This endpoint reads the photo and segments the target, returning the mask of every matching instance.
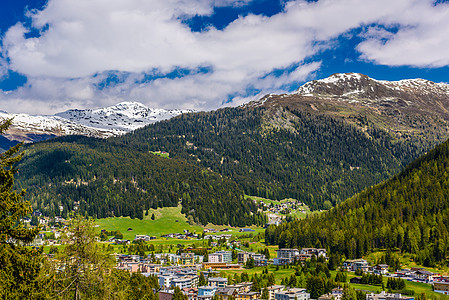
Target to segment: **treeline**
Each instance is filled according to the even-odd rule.
[[[210,112],[183,115],[142,128],[122,137],[111,139],[112,143],[131,146],[142,151],[165,151],[170,153],[170,157],[181,158],[210,169],[235,181],[247,194],[274,199],[294,198],[303,201],[313,209],[329,208],[358,192],[367,186],[373,185],[397,173],[407,163],[418,156],[423,147],[408,142],[394,140],[391,135],[369,123],[365,132],[346,122],[342,119],[290,109],[287,107],[274,109],[260,108],[228,108]]]
[[[306,247],[317,246],[326,248],[332,253],[342,253],[348,258],[356,258],[376,249],[389,249],[393,251],[412,253],[416,262],[430,267],[447,262],[449,243],[449,141],[442,144],[409,165],[403,172],[389,180],[376,186],[370,187],[332,209],[322,214],[312,216],[304,220],[296,221],[278,226],[270,226],[265,233],[266,241],[270,244],[276,244],[282,247]],[[396,261],[391,255],[385,259]]]
[[[243,192],[234,182],[212,171],[190,164],[183,160],[165,159],[151,154],[138,151],[130,147],[111,145],[108,141],[82,137],[67,137],[35,144],[25,148],[25,156],[19,167],[20,172],[17,178],[17,188],[27,188],[26,199],[37,209],[50,216],[61,215],[65,217],[68,213],[77,209],[81,212],[99,218],[118,216],[126,216],[143,219],[144,209],[182,205],[182,213],[190,215],[195,222],[202,224],[212,223],[217,224],[228,224],[234,226],[241,226],[266,223],[265,216],[256,212],[256,205],[251,201],[245,200]]]

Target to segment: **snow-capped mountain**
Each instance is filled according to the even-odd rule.
[[[429,97],[445,97],[449,96],[449,85],[444,83],[436,83],[422,79],[409,79],[397,81],[392,81],[376,80],[362,74],[354,73],[338,73],[324,79],[311,81],[304,84],[295,93],[302,96],[328,96],[332,98],[338,98],[342,100],[346,99],[349,100],[361,99],[380,100],[388,98],[410,98],[410,95]]]
[[[195,112],[192,110],[181,110],[177,109],[171,110],[149,108],[142,104],[137,102],[122,102],[116,105],[104,108],[79,110],[76,109],[56,114],[56,116],[84,126],[90,127],[103,130],[110,130],[113,132],[125,133],[155,122],[172,118],[173,117],[184,113]]]
[[[193,110],[170,110],[149,108],[142,104],[137,102],[122,102],[118,104],[104,108],[79,110],[79,109],[70,110],[54,115],[45,116],[41,115],[11,114],[0,111],[0,119],[14,118],[12,126],[4,136],[9,140],[32,142],[43,140],[56,136],[71,135],[83,135],[103,138],[121,135],[136,129],[155,122],[168,119],[183,113],[193,112]]]

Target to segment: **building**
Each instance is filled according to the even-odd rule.
[[[321,256],[326,258],[327,257],[327,253],[326,249],[314,248],[302,248],[300,252],[301,255],[313,256],[314,255],[317,257],[321,257]]]
[[[179,260],[179,264],[186,266],[193,266],[195,263],[195,257],[194,253],[181,253]]]
[[[368,262],[366,260],[362,259],[356,259],[354,260],[346,260],[343,264],[343,268],[349,271],[358,271],[367,272],[369,268]]]
[[[418,281],[428,282],[432,282],[435,280],[433,279],[435,276],[439,276],[439,274],[435,274],[426,270],[422,269],[418,269],[413,273],[411,274],[412,278],[413,278]]]
[[[227,286],[228,280],[227,278],[217,277],[209,277],[208,280],[208,286],[213,287],[223,287]]]
[[[232,261],[232,252],[230,251],[218,251],[209,255],[209,262],[216,263],[231,263]]]
[[[198,289],[196,288],[184,288],[180,291],[182,291],[182,293],[188,297],[188,300],[193,300],[197,298],[198,294]]]
[[[241,269],[241,266],[238,264],[221,263],[209,262],[203,262],[202,266],[203,266],[204,269]]]
[[[281,285],[272,285],[274,286],[267,287],[269,295],[269,296],[268,300],[275,300],[275,293],[279,292],[283,290],[284,290],[285,286]]]
[[[434,282],[433,287],[434,291],[440,293],[444,294],[445,295],[449,295],[449,282]]]
[[[310,294],[306,292],[306,289],[298,288],[294,288],[284,291],[280,291],[276,293],[275,294],[275,300],[306,300],[310,299]]]
[[[234,286],[225,286],[227,287],[217,288],[215,295],[221,296],[223,300],[227,300],[231,297],[233,297],[235,298],[239,292],[238,288]]]
[[[243,251],[244,252],[239,252],[237,255],[238,263],[241,264],[246,264],[246,263],[250,258],[254,259],[254,265],[257,266],[267,266],[268,264],[268,260],[267,260],[265,255],[263,254],[257,254],[253,252],[249,252]]]
[[[244,252],[239,252],[237,255],[237,259],[239,264],[245,264],[250,257],[256,253],[252,252],[242,251]]]
[[[201,286],[203,287],[198,287],[198,296],[208,296],[212,297],[214,296],[217,289],[217,287],[209,286]]]
[[[294,261],[295,257],[299,256],[300,252],[298,249],[291,249],[283,248],[278,250],[277,251],[277,258],[273,258],[275,259],[273,261],[274,265],[283,265],[292,263]]]
[[[375,293],[367,294],[366,296],[366,300],[413,300],[414,298],[415,297],[405,296],[404,296],[400,294],[391,294],[384,291],[383,291],[379,294],[373,294]]]
[[[170,288],[171,284],[172,279],[173,281],[174,276],[172,275],[165,275],[159,274],[158,276],[159,286],[162,288]]]
[[[191,276],[185,276],[174,278],[171,281],[171,286],[174,287],[179,287],[180,289],[191,288],[196,288],[198,285],[199,278],[197,275]]]
[[[388,273],[388,270],[389,266],[385,264],[379,264],[373,267],[373,273],[375,274],[379,274],[377,275],[381,274],[384,275]]]
[[[258,292],[245,292],[243,293],[238,293],[236,297],[236,300],[251,300],[258,299],[260,295],[260,293]]]

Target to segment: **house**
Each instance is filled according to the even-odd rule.
[[[413,273],[411,275],[415,280],[419,281],[428,282],[426,283],[432,282],[434,281],[433,277],[439,276],[439,274],[435,274],[426,270],[422,269],[418,269],[420,270],[417,270]]]
[[[217,287],[209,286],[201,286],[203,287],[198,287],[198,296],[208,296],[213,297],[217,289]]]
[[[227,286],[228,280],[227,278],[217,277],[211,277],[209,278],[208,279],[208,286],[213,287],[223,287]]]
[[[449,281],[442,281],[440,282],[434,282],[433,285],[433,290],[436,292],[441,293],[445,295],[449,295]]]
[[[244,292],[242,293],[238,293],[236,297],[236,300],[249,300],[258,299],[260,295],[260,293],[258,292]]]
[[[343,264],[343,268],[349,271],[358,271],[367,272],[369,268],[368,262],[366,260],[362,259],[356,259],[354,260],[346,260]]]
[[[406,296],[399,294],[391,294],[384,291],[383,291],[379,294],[373,294],[375,293],[367,294],[366,296],[366,300],[413,300],[414,298],[415,297]]]
[[[319,257],[321,256],[326,258],[327,257],[327,253],[326,249],[312,248],[302,248],[300,252],[300,254],[305,255],[310,255],[308,256],[316,255],[314,256]]]
[[[221,296],[223,300],[227,300],[232,297],[236,297],[239,291],[238,292],[238,287],[230,286],[225,286],[227,287],[217,288],[215,295]]]
[[[249,228],[243,228],[239,229],[239,232],[253,232],[256,230]]]
[[[376,274],[381,275],[379,274],[384,275],[388,273],[388,270],[389,266],[385,264],[379,264],[373,267],[373,273]]]
[[[306,292],[306,289],[298,288],[294,288],[284,291],[280,291],[276,293],[275,294],[275,300],[306,300],[310,299],[310,294]]]
[[[189,300],[193,300],[197,298],[198,293],[198,289],[196,288],[184,288],[181,290],[183,294],[187,296]]]

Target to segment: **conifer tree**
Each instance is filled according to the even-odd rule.
[[[40,228],[26,229],[21,221],[23,217],[29,215],[32,211],[31,204],[23,199],[25,192],[24,190],[18,191],[13,190],[14,184],[14,176],[17,172],[16,164],[21,160],[23,154],[18,152],[22,144],[18,144],[0,155],[0,298],[5,299],[36,298],[40,293],[38,277],[40,268],[41,255],[41,251],[32,249],[27,249],[24,245],[33,241]],[[0,134],[4,133],[11,124],[11,120],[8,120],[0,125]]]
[[[113,263],[109,255],[103,252],[97,242],[97,235],[95,231],[93,220],[77,215],[70,220],[68,230],[64,236],[64,242],[66,246],[62,252],[57,257],[57,261],[50,261],[56,266],[50,266],[48,272],[53,276],[53,293],[65,299],[70,298],[75,300],[82,299],[91,299],[104,297],[109,292],[107,279]],[[59,271],[52,274],[50,270],[56,270],[58,267]]]

